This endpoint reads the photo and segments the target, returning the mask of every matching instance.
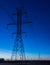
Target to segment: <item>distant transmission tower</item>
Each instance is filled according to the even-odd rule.
[[[40,52],[39,54],[39,61],[40,59]]]

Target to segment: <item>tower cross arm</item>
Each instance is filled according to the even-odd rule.
[[[14,23],[10,23],[6,25],[17,25],[17,24],[13,22]]]
[[[30,21],[25,21],[27,22],[23,22],[23,24],[29,24],[33,22]]]
[[[14,22],[12,23],[7,24],[7,28],[8,30],[8,26],[13,25],[18,25]]]
[[[21,33],[15,32],[11,33],[14,34],[19,34]],[[21,34],[26,34],[26,32],[22,32]]]

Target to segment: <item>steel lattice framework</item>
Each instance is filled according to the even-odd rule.
[[[13,22],[13,23],[10,23],[6,25],[16,25],[17,29],[15,33],[12,34],[16,34],[16,39],[15,39],[14,47],[13,47],[12,56],[11,56],[11,60],[15,59],[16,60],[18,59],[18,55],[20,56],[20,60],[25,60],[26,59],[26,56],[25,56],[24,46],[23,46],[23,39],[22,39],[22,34],[27,32],[22,32],[22,26],[24,24],[32,23],[32,22],[22,22],[22,15],[23,13],[22,13],[22,9],[18,9],[18,11],[17,11],[17,22],[16,23]],[[19,54],[17,55],[17,54]]]

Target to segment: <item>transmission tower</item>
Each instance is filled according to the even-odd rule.
[[[16,29],[17,28],[15,33],[12,34],[16,34],[16,36],[13,48],[12,53],[11,60],[16,59],[14,60],[18,60],[18,56],[20,60],[26,60],[25,52],[24,47],[22,36],[23,32],[24,34],[27,33],[22,31],[22,25],[25,24],[33,23],[29,21],[25,22],[22,22],[23,11],[24,7],[24,1],[22,0],[18,1],[21,3],[22,7],[18,8],[15,9],[17,9],[15,15],[17,16],[16,21],[17,22],[10,23],[6,25],[16,25]],[[27,12],[25,12],[23,13],[27,14]],[[13,19],[12,16],[11,19]]]
[[[39,52],[39,61],[41,59],[40,54]]]
[[[27,24],[32,23],[31,21],[23,22],[22,21],[22,17],[23,13],[22,8],[21,8],[17,9],[17,10],[15,14],[17,17],[17,21],[12,23],[6,24],[9,25],[15,25],[17,29],[16,32],[12,33],[15,34],[16,34],[16,38],[14,44],[12,52],[11,60],[18,60],[18,56],[20,59],[21,60],[26,60],[25,52],[24,47],[22,36],[23,33],[27,33],[26,32],[22,32],[22,26],[23,24]]]

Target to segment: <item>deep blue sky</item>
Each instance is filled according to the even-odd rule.
[[[50,53],[50,1],[48,0],[24,0],[24,3],[25,9],[23,10],[28,12],[27,16],[28,16],[27,20],[24,14],[23,17],[24,18],[23,21],[30,20],[28,21],[32,21],[32,24],[26,25],[23,26],[23,31],[26,32],[27,32],[27,36],[23,35],[23,41],[25,49],[25,51],[26,53],[37,54],[40,52],[40,54],[44,54],[49,55]],[[12,14],[12,13],[16,12],[16,7],[20,7],[21,6],[21,2],[20,2],[16,0],[0,0],[0,51],[3,51],[1,50],[6,51],[7,51],[7,52],[12,50],[15,38],[15,35],[10,34],[15,31],[16,28],[14,26],[10,26],[8,30],[6,28],[6,24],[9,24],[7,23],[12,22],[11,18],[10,17]],[[17,17],[13,16],[15,20],[15,18]],[[10,16],[8,16],[9,14]]]

